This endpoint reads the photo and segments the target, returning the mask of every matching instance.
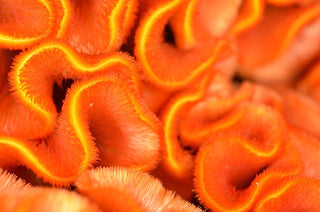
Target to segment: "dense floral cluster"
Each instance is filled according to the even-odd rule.
[[[0,211],[203,211],[318,211],[320,206],[320,2],[315,0],[26,0],[0,0]]]

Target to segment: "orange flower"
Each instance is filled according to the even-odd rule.
[[[161,134],[161,142],[162,160],[159,166],[154,170],[153,174],[162,180],[166,188],[172,189],[178,192],[182,196],[187,199],[191,199],[192,193],[193,161],[193,157],[190,152],[184,150],[178,139],[178,121],[189,107],[204,98],[211,76],[207,76],[198,84],[189,90],[183,91],[174,96],[168,104],[163,109],[160,116],[160,120],[163,125],[163,130]]]
[[[254,210],[259,212],[266,211],[317,211],[320,206],[320,182],[318,181],[299,176],[297,177],[292,177],[285,180],[277,185],[272,186],[270,190],[265,192],[261,199],[257,204]]]
[[[170,25],[175,36],[175,42],[177,46],[182,49],[189,49],[197,46],[205,41],[224,36],[232,36],[242,32],[255,25],[260,19],[264,8],[264,4],[263,0],[227,0],[223,1],[215,0],[205,0],[201,1],[197,0],[188,0],[181,6],[170,20]]]
[[[146,107],[139,97],[136,79],[131,73],[135,71],[131,62],[119,55],[111,55],[93,65],[82,61],[76,54],[65,46],[57,44],[44,44],[39,48],[31,51],[17,59],[16,65],[11,75],[12,84],[16,90],[14,95],[29,109],[31,114],[38,113],[41,118],[46,121],[52,116],[54,121],[52,133],[40,140],[31,141],[19,139],[2,135],[0,141],[2,154],[0,162],[2,166],[12,165],[20,161],[50,183],[60,185],[66,185],[70,183],[80,174],[98,160],[98,153],[94,141],[95,141],[100,151],[100,163],[104,165],[120,165],[133,167],[143,170],[149,170],[154,168],[158,161],[159,155],[159,123],[157,119]],[[58,66],[54,67],[43,74],[51,81],[60,79],[65,76],[70,76],[76,78],[86,78],[71,87],[63,105],[62,110],[55,125],[55,110],[48,87],[48,83],[39,81],[34,82],[34,77],[38,77],[31,65],[47,68],[48,62],[43,63],[41,57],[49,55],[54,66],[56,60],[64,61],[64,70]],[[65,71],[62,73],[54,72],[55,68]],[[39,130],[32,136],[39,136]],[[31,125],[27,131],[34,130]],[[40,76],[41,81],[46,78]],[[28,116],[24,128],[28,123]]]
[[[254,122],[248,123],[248,129],[252,129],[247,134],[243,132],[237,133],[237,129],[233,132],[222,133],[220,136],[216,136],[201,147],[196,159],[195,172],[195,186],[196,192],[201,202],[210,209],[216,211],[224,211],[228,210],[237,211],[249,211],[256,203],[259,196],[264,193],[264,189],[271,185],[276,185],[278,181],[285,177],[300,173],[302,166],[298,154],[292,146],[283,142],[281,133],[276,138],[277,132],[268,131],[271,127],[279,131],[279,124],[276,117],[271,110],[263,106],[256,106],[250,108],[260,114],[256,119],[263,118],[269,119],[271,125],[267,128],[261,126],[254,129],[251,128]]]
[[[133,27],[138,4],[137,0],[113,0],[106,3],[102,1],[79,1],[61,0],[57,1],[41,0],[30,0],[26,1],[10,1],[2,2],[1,9],[1,16],[3,21],[0,24],[0,46],[12,49],[22,49],[38,43],[47,37],[54,38],[66,41],[80,52],[88,54],[101,54],[119,49],[129,35],[132,28]],[[91,36],[93,32],[96,36]]]
[[[263,19],[253,28],[245,32],[238,36],[237,41],[239,49],[239,72],[242,76],[256,80],[271,83],[286,83],[291,82],[297,78],[305,66],[313,60],[320,51],[317,45],[313,43],[319,40],[320,28],[319,20],[320,10],[320,4],[316,3],[306,7],[298,7],[294,6],[280,7],[268,6],[265,11]]]
[[[94,55],[113,51],[119,49],[129,35],[135,20],[135,13],[137,12],[138,2],[137,0],[110,0],[106,2],[98,0],[92,1],[81,0],[75,1],[65,0],[61,2],[64,9],[64,16],[60,26],[61,27],[57,37],[58,38],[66,41],[79,52]]]
[[[54,17],[58,15],[52,2],[48,0],[24,0],[20,1],[1,1],[0,12],[1,10],[0,17],[1,20],[0,25],[0,47],[4,48],[17,49],[21,49],[32,46],[47,37],[52,34],[55,28],[56,23]]]
[[[198,206],[214,211],[254,211],[317,210],[320,205],[320,129],[317,124],[320,120],[318,77],[319,62],[313,65],[320,52],[320,9],[319,0],[89,0],[0,0],[0,49],[0,59],[0,167],[12,172],[36,185],[60,186],[66,189],[33,187],[0,170],[0,211],[101,211],[201,211]],[[196,204],[194,205],[164,188],[172,189],[184,198]],[[67,191],[72,184],[78,193]],[[91,169],[95,166],[103,166],[97,169]],[[159,179],[151,177],[147,171]]]
[[[200,212],[201,210],[170,191],[167,191],[162,185],[160,181],[145,173],[131,169],[115,167],[109,168],[100,168],[83,173],[76,182],[77,191],[99,205],[104,211],[174,211],[192,211]]]
[[[132,78],[132,79],[138,90],[139,88],[138,78],[135,64],[129,56],[119,53],[111,55],[106,55],[102,57],[86,57],[77,53],[71,47],[59,42],[46,42],[28,51],[21,53],[15,60],[12,70],[9,74],[9,81],[14,98],[8,96],[4,101],[6,102],[5,107],[1,110],[9,117],[5,117],[3,127],[8,134],[25,138],[33,139],[43,137],[52,132],[56,126],[56,119],[57,113],[56,108],[52,99],[52,88],[55,82],[61,83],[62,79],[74,79],[74,80],[110,72],[111,69],[116,67],[117,71]],[[25,114],[17,120],[11,116],[16,116],[16,113]],[[17,99],[20,104],[14,104]]]
[[[261,19],[262,18],[265,5],[264,0],[242,0],[242,4],[237,18],[235,21],[231,30],[232,35],[238,35],[242,33],[255,26]]]
[[[180,121],[179,129],[182,145],[194,148],[198,148],[207,138],[220,133],[222,131],[228,131],[233,132],[238,127],[241,129],[245,129],[245,125],[250,125],[247,121],[249,115],[251,121],[257,114],[246,107],[237,107],[244,102],[251,102],[264,105],[269,106],[281,113],[283,113],[283,99],[277,92],[262,86],[255,84],[246,82],[236,89],[232,87],[232,85],[228,80],[223,81],[212,81],[207,97],[202,101],[194,105],[190,110],[186,112],[184,116]],[[253,126],[250,130],[254,130],[256,125]]]
[[[32,187],[20,179],[16,179],[16,176],[7,173],[1,170],[0,173],[0,210],[4,212],[19,211],[36,211],[34,212],[43,211],[100,211],[97,206],[89,201],[85,198],[75,193],[60,189],[49,188],[39,187]]]
[[[233,90],[233,88],[228,88],[230,89],[224,87],[220,88],[216,91],[210,91],[217,94],[210,94],[202,101],[193,106],[181,119],[179,128],[181,135],[180,134],[181,141],[185,146],[194,147],[198,147],[206,140],[205,138],[214,134],[218,131],[224,130],[234,124],[242,118],[244,114],[238,111],[234,112],[232,111],[236,106],[242,102],[250,99],[253,93],[252,88],[249,84],[243,84],[239,89]],[[214,82],[210,85],[215,86],[220,82]]]
[[[177,90],[185,87],[213,68],[216,61],[222,50],[228,48],[226,41],[220,41],[216,39],[212,39],[199,45],[194,48],[186,50],[179,49],[168,43],[164,42],[164,39],[162,35],[166,25],[173,16],[174,13],[180,10],[183,5],[184,1],[180,0],[171,1],[163,0],[153,4],[148,3],[149,8],[145,8],[148,6],[142,5],[142,6],[147,12],[141,13],[141,20],[138,27],[135,38],[136,39],[135,54],[139,63],[140,63],[146,79],[152,84],[166,90]]]

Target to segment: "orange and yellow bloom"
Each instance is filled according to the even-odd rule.
[[[316,211],[320,209],[320,104],[319,69],[320,2],[315,0],[92,0],[0,0],[0,211],[204,211],[284,211],[293,210]]]

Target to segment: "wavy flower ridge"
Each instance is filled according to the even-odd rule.
[[[146,171],[156,165],[158,156],[159,124],[157,120],[139,99],[135,85],[130,79],[118,73],[111,72],[92,77],[75,84],[70,90],[65,100],[61,115],[58,118],[57,125],[54,132],[48,136],[38,141],[29,141],[3,136],[1,140],[3,154],[3,159],[8,156],[6,152],[16,152],[10,156],[13,160],[19,160],[24,164],[32,169],[47,181],[59,185],[66,185],[72,182],[81,173],[91,166],[97,159],[97,155],[98,151],[95,145],[94,140],[100,148],[101,163],[112,165],[124,165],[138,168]],[[115,127],[113,127],[114,132],[99,134],[107,129],[100,126],[105,117],[110,120],[114,120]],[[104,102],[106,94],[109,99],[109,103]],[[4,159],[2,164],[11,163],[6,159]],[[115,118],[116,114],[118,118],[123,117],[123,122]],[[112,148],[119,154],[115,155],[111,150]],[[118,155],[123,151],[123,156]],[[115,89],[119,95],[115,95]],[[129,98],[129,102],[123,99]],[[87,112],[83,113],[85,107]],[[121,98],[120,92],[124,95]],[[127,147],[130,153],[126,152]],[[69,164],[64,164],[66,160]],[[64,154],[69,151],[68,155]],[[96,122],[100,124],[95,125]]]
[[[318,211],[320,199],[320,117],[319,72],[320,4],[317,0],[67,0],[0,0],[0,211],[7,211],[213,211],[285,211],[289,210]]]
[[[36,119],[35,124],[26,130],[22,128],[17,132],[20,137],[32,138],[32,139],[46,136],[53,131],[55,127],[57,114],[55,106],[52,99],[52,87],[55,81],[60,83],[62,79],[79,79],[109,72],[110,69],[117,67],[118,71],[133,78],[138,90],[138,83],[136,67],[131,58],[124,54],[119,54],[107,55],[103,58],[99,57],[88,57],[81,55],[65,44],[58,42],[51,42],[47,43],[43,43],[39,46],[29,51],[23,53],[16,57],[12,70],[9,74],[9,82],[11,86],[10,90],[13,92],[13,96],[25,107],[26,113],[31,113],[34,119]],[[26,124],[27,120],[22,119],[20,122],[22,126]],[[8,123],[7,125],[20,124],[18,123]],[[50,58],[49,62],[46,58]]]

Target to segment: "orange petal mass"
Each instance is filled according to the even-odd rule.
[[[243,0],[242,3],[239,13],[237,18],[233,24],[231,31],[233,35],[238,35],[255,26],[261,19],[264,11],[265,5],[264,0]]]
[[[273,211],[277,212],[284,211],[318,211],[320,206],[320,182],[303,177],[294,177],[287,180],[275,186],[262,197],[261,200],[257,205],[254,210],[258,212],[269,211]]]
[[[238,15],[238,11],[241,5],[242,0],[227,0],[223,1],[215,0],[189,0],[179,7],[172,18],[170,20],[170,25],[175,36],[175,41],[178,47],[182,49],[187,49],[196,48],[200,44],[208,40],[215,38],[221,37],[225,35]]]
[[[91,1],[83,0],[71,0],[65,4],[65,14],[64,19],[61,24],[61,29],[57,36],[59,38],[66,41],[79,52],[94,55],[108,52],[118,50],[128,36],[134,24],[135,17],[138,5],[138,0],[108,0],[110,1],[96,0]]]
[[[49,0],[31,0],[15,1],[0,0],[0,47],[12,49],[23,49],[32,45],[47,37],[52,34],[55,27],[55,16],[57,16],[58,11],[54,8],[54,4]]]
[[[320,211],[320,92],[319,87],[320,0],[315,0],[0,0],[0,211],[203,211]]]
[[[249,84],[245,84],[235,91],[231,87],[228,92],[225,87],[217,88],[220,90],[214,91],[218,94],[212,94],[207,97],[202,101],[195,105],[187,112],[185,116],[181,118],[180,124],[181,142],[186,146],[197,147],[206,140],[204,138],[218,131],[229,127],[239,120],[245,114],[238,111],[232,113],[232,109],[234,109],[238,104],[242,102],[250,99],[252,95],[252,88]],[[217,82],[212,85],[217,85]]]
[[[195,168],[195,188],[200,200],[207,207],[212,210],[219,211],[233,210],[234,211],[247,211],[251,209],[255,203],[258,196],[262,193],[265,186],[273,183],[272,180],[299,173],[302,168],[299,155],[291,145],[283,143],[282,126],[278,116],[268,107],[256,105],[246,105],[249,109],[246,114],[253,111],[257,114],[251,116],[249,122],[245,116],[240,120],[244,122],[242,127],[236,125],[231,127],[232,130],[224,132],[217,136],[212,137],[207,143],[202,146],[197,156]]]
[[[54,82],[60,84],[62,79],[79,79],[105,73],[116,67],[118,71],[132,78],[138,89],[137,71],[134,62],[128,56],[119,53],[102,57],[86,57],[77,53],[70,47],[62,43],[52,42],[48,42],[26,52],[21,53],[15,60],[12,70],[9,75],[9,81],[11,85],[11,89],[15,98],[21,104],[15,104],[15,100],[6,99],[5,111],[6,116],[2,127],[5,133],[20,137],[33,139],[46,136],[53,131],[56,125],[56,120],[57,112],[52,98],[52,94]],[[17,121],[15,117],[16,113],[23,114]]]
[[[229,47],[227,46],[225,41],[219,41],[216,39],[210,40],[194,48],[187,50],[182,50],[169,43],[165,42],[164,38],[162,35],[169,20],[182,6],[185,1],[179,0],[171,1],[165,0],[154,3],[142,13],[141,20],[136,33],[135,40],[136,40],[135,53],[138,61],[141,65],[145,76],[148,81],[158,87],[170,90],[175,90],[183,88],[199,77],[205,72],[211,70],[221,51]]]
[[[179,142],[177,128],[178,130],[178,121],[188,108],[199,101],[204,98],[210,77],[206,76],[194,89],[183,91],[174,96],[163,109],[160,116],[160,120],[163,124],[163,131],[161,134],[161,150],[163,159],[158,167],[153,174],[162,180],[166,188],[175,190],[186,199],[191,199],[193,163],[193,157],[190,152],[184,150]]]
[[[117,167],[112,167],[108,168],[100,168],[83,173],[77,180],[76,183],[77,191],[81,194],[87,197],[98,204],[104,211],[173,211],[171,212],[178,211],[184,212],[191,211],[201,212],[202,210],[184,200],[170,191],[167,191],[162,185],[160,181],[145,173],[135,170]]]
[[[297,7],[293,6],[283,7],[278,7],[268,6],[265,11],[264,17],[258,25],[242,34],[238,36],[239,58],[239,73],[243,76],[259,81],[271,83],[291,82],[302,72],[304,67],[312,61],[320,51],[320,48],[312,43],[319,39],[320,31],[320,4],[316,3],[306,7]]]
[[[46,181],[59,185],[66,185],[71,182],[81,173],[93,164],[97,159],[97,151],[94,140],[100,150],[101,163],[105,165],[121,165],[133,167],[144,170],[152,169],[158,161],[159,147],[159,128],[157,119],[153,115],[140,100],[137,95],[134,84],[120,74],[110,73],[96,78],[88,79],[74,85],[70,90],[66,98],[54,132],[47,137],[37,141],[28,141],[5,136],[1,136],[0,142],[1,146],[1,165],[11,165],[19,161],[29,167]]]
[[[264,188],[272,185],[276,185],[278,180],[284,177],[299,173],[301,169],[298,164],[297,154],[293,154],[295,149],[290,148],[286,150],[281,150],[281,146],[279,142],[270,140],[263,144],[252,140],[250,141],[241,137],[226,135],[212,140],[203,146],[198,154],[195,169],[195,186],[196,192],[200,200],[205,206],[214,211],[225,211],[229,210],[236,211],[249,211],[255,204],[259,195],[264,194]],[[283,155],[283,158],[277,158],[277,155]]]
[[[146,106],[140,99],[135,90],[134,86],[130,87],[130,84],[116,75],[111,76],[106,76],[106,79],[100,78],[87,81],[79,86],[75,86],[70,91],[70,96],[67,96],[65,103],[67,116],[61,119],[71,120],[73,128],[75,128],[79,137],[84,136],[84,142],[88,134],[92,134],[100,151],[100,164],[105,165],[115,165],[128,166],[143,170],[149,170],[154,168],[158,161],[159,155],[159,135],[160,129],[158,119],[148,110]]]
[[[23,211],[33,211],[37,212],[44,211],[87,211],[100,211],[97,206],[89,201],[85,198],[75,193],[60,189],[47,188],[39,187],[32,187],[20,179],[16,179],[14,175],[6,173],[1,170],[0,173],[0,210],[4,212]]]

